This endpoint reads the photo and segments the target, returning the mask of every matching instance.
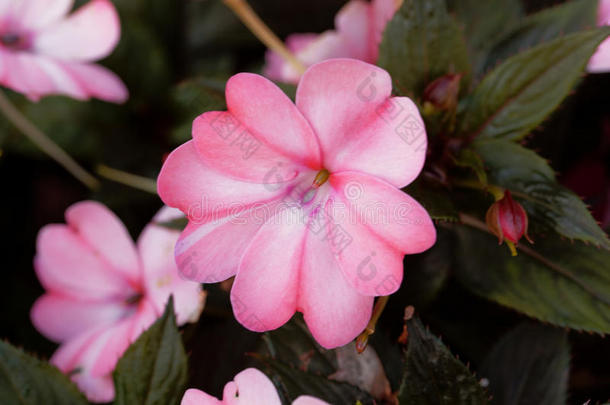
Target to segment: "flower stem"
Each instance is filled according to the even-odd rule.
[[[157,195],[157,186],[155,181],[147,177],[136,175],[112,168],[105,165],[99,165],[96,170],[99,175],[105,178],[128,186],[139,190]]]
[[[223,0],[224,4],[228,6],[250,30],[257,38],[271,50],[282,56],[300,75],[304,73],[306,69],[302,62],[297,59],[292,52],[289,51],[283,43],[260,18],[245,0]]]
[[[83,168],[68,154],[55,143],[23,115],[11,102],[1,90],[0,92],[0,110],[12,124],[45,153],[62,166],[77,179],[92,190],[99,188],[100,184],[98,180]]]
[[[389,296],[380,296],[377,300],[374,306],[373,313],[370,320],[365,329],[356,339],[356,350],[360,353],[364,352],[364,351],[368,345],[368,339],[370,335],[374,334],[376,325],[389,299]]]

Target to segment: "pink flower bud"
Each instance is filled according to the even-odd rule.
[[[447,74],[436,79],[428,85],[424,91],[423,97],[425,102],[428,102],[433,105],[436,109],[443,110],[452,110],[457,106],[458,96],[462,74]]]
[[[523,207],[512,199],[510,191],[506,190],[503,197],[490,206],[486,215],[486,222],[491,232],[498,236],[500,245],[505,240],[515,255],[513,244],[517,244],[521,237],[525,236],[530,243],[533,243],[527,234],[528,222],[527,214]]]

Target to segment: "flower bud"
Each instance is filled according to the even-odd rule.
[[[486,215],[486,223],[491,232],[498,236],[500,245],[505,239],[513,255],[516,255],[515,244],[517,244],[521,237],[525,236],[530,243],[533,243],[527,234],[528,224],[528,220],[527,213],[521,205],[513,200],[510,191],[506,190],[503,197],[490,206]]]
[[[424,91],[423,98],[424,102],[431,104],[436,110],[452,110],[457,107],[458,97],[462,75],[463,74],[447,74],[436,79],[428,85]]]

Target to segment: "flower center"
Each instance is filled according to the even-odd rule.
[[[125,300],[125,303],[128,305],[134,305],[138,304],[143,298],[145,296],[141,293],[137,293],[129,297]]]
[[[317,189],[327,181],[330,175],[329,171],[325,169],[321,169],[317,174],[312,184],[312,188]]]
[[[4,47],[13,50],[23,50],[28,49],[30,45],[28,39],[26,35],[22,35],[15,32],[6,32],[0,34],[0,44]]]

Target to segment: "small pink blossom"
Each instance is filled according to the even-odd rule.
[[[301,80],[296,93],[296,105],[273,83],[259,75],[244,73],[233,76],[226,84],[227,112],[206,112],[193,122],[193,139],[173,151],[165,162],[158,179],[158,192],[167,205],[178,208],[188,216],[189,223],[176,246],[176,263],[185,277],[205,283],[219,282],[236,275],[231,292],[233,311],[238,321],[248,329],[259,332],[279,328],[299,310],[316,340],[326,348],[342,346],[361,333],[370,318],[374,297],[391,294],[399,288],[403,275],[403,255],[423,252],[435,243],[436,232],[428,213],[419,203],[400,190],[415,179],[423,167],[427,146],[424,124],[415,104],[407,97],[391,97],[392,81],[387,71],[354,59],[333,59],[311,66]]]
[[[277,392],[271,380],[260,371],[254,368],[249,368],[242,371],[234,377],[234,381],[229,382],[225,385],[223,393],[223,399],[219,400],[197,389],[191,389],[187,390],[181,402],[181,405],[281,405],[281,401]],[[319,399],[308,396],[299,396],[291,405],[330,405]]]
[[[115,215],[103,205],[96,202],[88,201],[75,204],[65,212],[67,225],[59,224],[46,225],[39,233],[34,263],[37,276],[47,292],[35,302],[31,312],[32,323],[42,334],[61,345],[50,361],[63,372],[67,373],[92,402],[109,402],[115,397],[111,374],[119,358],[131,343],[161,315],[169,298],[173,293],[177,320],[180,325],[197,319],[203,307],[204,297],[200,285],[181,279],[174,263],[173,252],[179,233],[153,223],[148,225],[141,234],[136,246],[131,239],[125,227]],[[163,222],[181,215],[179,211],[166,207],[157,214],[154,221]]]
[[[118,43],[120,35],[120,22],[115,8],[109,0],[92,0],[69,16],[74,0],[0,0],[0,84],[25,95],[34,100],[47,95],[60,94],[83,100],[93,97],[107,101],[121,103],[128,99],[128,91],[120,79],[106,68],[92,63],[109,55]]]
[[[610,37],[600,44],[595,54],[590,59],[587,69],[590,73],[602,73],[610,71]],[[597,22],[598,26],[605,26],[610,25],[610,0],[600,0],[598,10],[598,20]]]
[[[307,33],[303,34],[292,34],[286,38],[286,45],[304,65],[308,67],[316,63],[332,58],[352,58],[371,63],[377,62],[379,44],[381,43],[383,32],[387,23],[393,16],[400,2],[396,0],[373,0],[369,2],[362,0],[351,0],[339,11],[335,18],[335,30],[330,30],[320,34]],[[300,78],[300,74],[286,61],[278,54],[272,51],[268,51],[266,57],[266,65],[263,74],[271,79],[296,84]]]

